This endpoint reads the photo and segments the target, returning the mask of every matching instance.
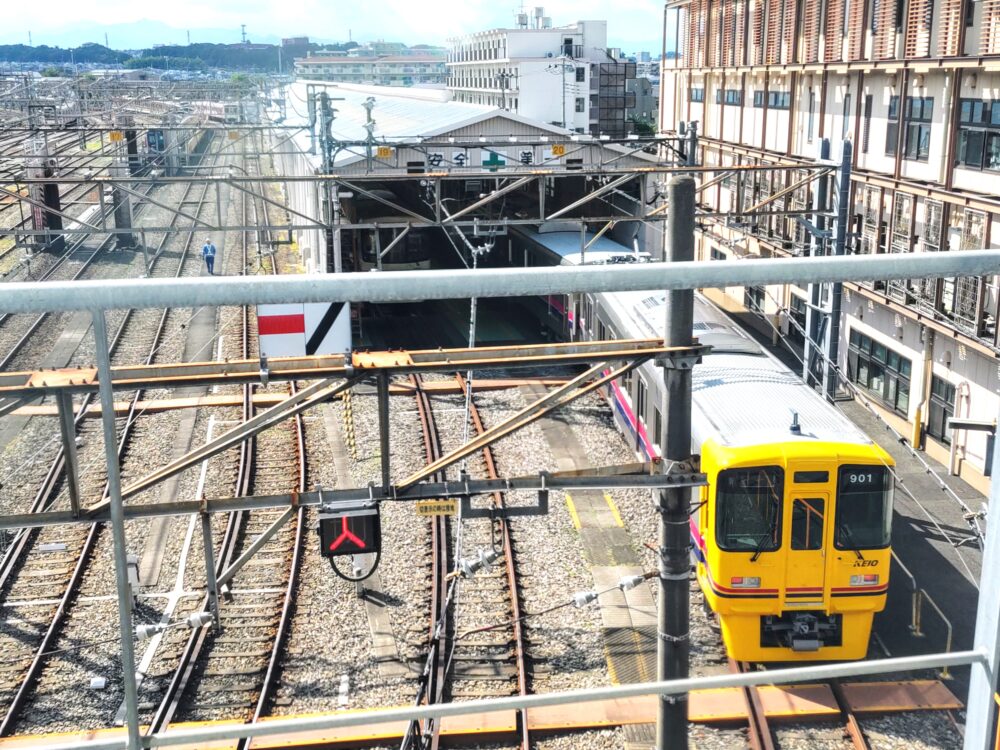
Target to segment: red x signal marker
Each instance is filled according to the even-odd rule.
[[[329,549],[333,551],[339,548],[344,541],[349,541],[355,543],[359,549],[365,549],[366,545],[364,541],[357,536],[349,529],[347,516],[341,517],[342,525],[342,530],[340,535],[330,544]]]

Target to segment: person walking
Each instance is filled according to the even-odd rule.
[[[205,243],[202,249],[202,254],[206,264],[207,269],[210,275],[214,275],[214,263],[216,252],[216,248],[210,238],[206,238]]]

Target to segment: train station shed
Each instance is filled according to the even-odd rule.
[[[284,174],[333,175],[339,188],[358,196],[358,183],[364,180],[367,190],[387,188],[398,194],[409,191],[412,203],[423,209],[425,201],[436,204],[434,222],[498,190],[543,202],[548,209],[559,210],[598,190],[606,206],[625,221],[611,229],[610,236],[631,246],[638,234],[640,249],[656,256],[661,234],[628,219],[657,196],[657,167],[664,163],[648,150],[651,145],[634,137],[618,140],[575,132],[554,124],[535,121],[500,108],[451,101],[449,92],[437,89],[408,89],[301,81],[286,89],[283,125],[303,127],[289,140],[294,146],[279,153]],[[329,201],[316,182],[289,183],[291,207],[306,215],[319,215]],[[324,244],[321,229],[301,231],[298,241],[317,270],[324,268],[321,249]],[[311,134],[318,132],[330,135],[328,140]],[[443,209],[440,201],[452,201]]]

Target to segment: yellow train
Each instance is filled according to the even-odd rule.
[[[874,613],[884,608],[889,576],[893,481],[891,457],[849,420],[703,298],[695,298],[695,335],[714,348],[693,371],[692,416],[693,452],[698,453],[709,484],[701,489],[690,524],[698,580],[709,607],[718,615],[728,655],[748,662],[856,659],[866,656]],[[647,337],[663,319],[662,294],[608,294],[599,299],[598,312],[618,337]],[[657,408],[663,374],[651,367],[641,371],[625,388],[613,388],[618,414],[632,430],[639,430],[651,456],[659,453],[645,432],[649,414],[635,415],[639,390],[649,394],[641,400]]]
[[[693,504],[690,525],[697,577],[707,603],[718,616],[727,652],[733,659],[759,662],[860,659],[867,654],[874,614],[884,609],[889,580],[893,482],[891,457],[842,414],[736,326],[731,319],[699,294],[695,296],[694,335],[714,348],[693,371],[692,416],[692,452],[699,455],[708,480]],[[548,297],[545,319],[557,334],[583,339],[662,337],[665,299],[662,291]],[[649,458],[659,457],[658,428],[661,422],[663,371],[647,362],[623,382],[612,383],[609,394],[617,422],[633,441],[637,452]],[[526,265],[579,264],[579,232],[538,231],[517,227],[513,259]],[[605,237],[586,253],[587,263],[642,262],[632,251]]]

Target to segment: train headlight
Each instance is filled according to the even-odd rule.
[[[735,588],[759,588],[761,583],[761,577],[732,577],[731,580],[730,585]]]
[[[877,585],[879,582],[879,575],[875,574],[866,574],[862,575],[852,575],[850,579],[850,586],[868,586]]]

